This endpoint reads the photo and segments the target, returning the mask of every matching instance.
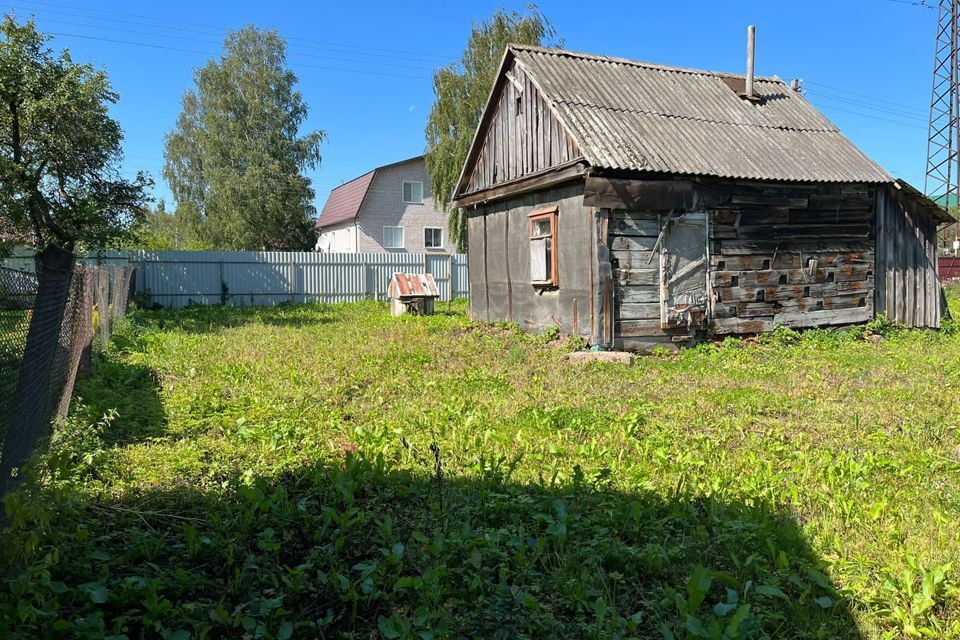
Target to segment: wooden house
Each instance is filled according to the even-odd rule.
[[[642,350],[658,345],[677,345],[705,336],[767,332],[779,324],[794,327],[836,326],[867,322],[880,313],[912,327],[939,327],[942,311],[935,252],[937,225],[950,219],[943,209],[866,157],[796,90],[779,79],[702,71],[539,47],[508,47],[454,194],[454,204],[467,210],[472,318],[483,320],[510,320],[533,332],[559,325],[562,331],[583,336],[591,345]]]

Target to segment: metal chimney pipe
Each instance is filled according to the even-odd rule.
[[[747,57],[747,67],[745,85],[745,95],[747,99],[752,99],[755,97],[754,90],[754,73],[755,51],[755,25],[749,25],[748,30]]]

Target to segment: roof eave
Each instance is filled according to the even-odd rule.
[[[916,201],[920,207],[941,224],[946,224],[958,221],[945,207],[938,204],[909,183],[901,178],[894,179],[894,187],[910,198]]]
[[[508,62],[514,58],[514,44],[506,47],[496,74],[495,79],[481,113],[481,118],[474,132],[467,156],[451,196],[451,204],[464,195],[465,181],[468,168],[472,166],[479,153],[478,142],[481,138],[481,132],[485,132],[492,117],[491,106],[494,96],[498,94],[499,89],[505,81],[505,72]]]

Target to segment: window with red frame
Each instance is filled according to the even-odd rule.
[[[555,287],[559,285],[557,251],[557,227],[558,211],[557,207],[547,207],[533,210],[529,215],[530,257],[531,283],[537,287]]]

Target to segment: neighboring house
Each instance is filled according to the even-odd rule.
[[[467,210],[471,318],[482,320],[510,320],[533,332],[559,325],[561,331],[582,336],[592,345],[642,350],[693,341],[702,336],[767,332],[779,325],[794,327],[837,326],[869,321],[880,313],[912,327],[939,327],[942,311],[935,255],[937,225],[950,219],[945,210],[868,159],[796,90],[779,79],[709,72],[539,47],[511,46],[506,52],[454,194],[454,204]]]
[[[317,222],[318,239],[315,249],[322,252],[390,252],[445,253],[450,251],[445,227],[446,215],[434,208],[431,193],[431,186],[422,155],[375,169],[332,190]]]

